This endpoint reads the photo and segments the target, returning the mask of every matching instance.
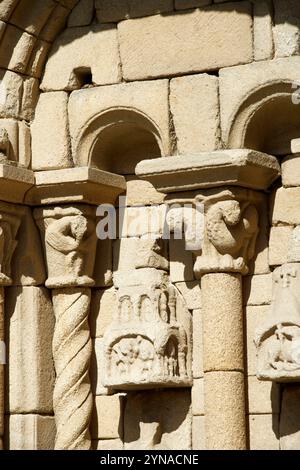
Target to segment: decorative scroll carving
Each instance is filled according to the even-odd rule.
[[[203,244],[202,255],[197,258],[194,269],[197,275],[215,272],[238,272],[242,274],[247,274],[248,270],[247,263],[254,255],[255,246],[258,229],[258,213],[255,206],[246,201],[242,202],[235,200],[223,200],[210,205],[206,213],[206,219],[204,240]]]
[[[56,320],[53,342],[53,356],[57,376],[54,391],[54,408],[57,431],[55,449],[90,449],[89,425],[92,411],[92,395],[89,377],[89,367],[92,349],[88,318],[90,303],[90,290],[86,288],[94,284],[92,277],[93,273],[96,247],[95,211],[87,206],[56,208],[36,210],[35,217],[44,236],[48,275],[47,286],[53,288],[53,304]]]
[[[258,351],[258,367],[257,375],[259,379],[272,380],[280,382],[295,381],[300,381],[300,264],[289,263],[282,266],[274,271],[274,293],[271,311],[267,318],[257,331],[255,341]]]

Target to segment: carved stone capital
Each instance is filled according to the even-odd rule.
[[[248,263],[255,253],[255,246],[257,235],[259,230],[258,221],[258,211],[256,205],[257,201],[250,190],[243,193],[243,191],[237,192],[225,191],[214,196],[206,197],[204,202],[205,210],[205,220],[204,237],[201,255],[197,257],[194,269],[196,276],[199,277],[205,273],[220,272],[234,272],[243,274],[247,274],[248,270]]]
[[[41,231],[44,242],[48,274],[48,278],[45,285],[50,288],[54,288],[82,286],[94,286],[93,273],[97,240],[95,222],[95,208],[87,206],[68,206],[66,207],[53,207],[35,210],[35,218]]]

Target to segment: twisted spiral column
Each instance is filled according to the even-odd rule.
[[[35,210],[35,217],[45,239],[45,251],[47,263],[48,275],[46,286],[52,289],[53,306],[56,319],[53,341],[53,356],[56,373],[56,380],[54,388],[53,403],[57,431],[55,443],[55,450],[89,450],[91,446],[89,430],[93,402],[89,374],[89,370],[92,348],[88,319],[91,294],[89,287],[95,285],[92,278],[94,266],[97,240],[95,225],[95,210],[88,206],[64,206]]]
[[[53,340],[53,355],[57,375],[53,398],[57,432],[55,444],[55,449],[73,450],[77,449],[84,450],[90,449],[90,440],[89,427],[93,401],[89,376],[89,369],[92,347],[88,318],[91,294],[89,288],[65,288],[53,290],[53,304],[56,320],[56,325]]]

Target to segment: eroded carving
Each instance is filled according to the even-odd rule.
[[[254,256],[256,239],[258,232],[258,213],[255,206],[246,201],[242,202],[235,200],[224,200],[215,203],[209,207],[206,213],[204,242],[203,243],[202,255],[198,257],[194,267],[195,273],[199,275],[210,272],[238,272],[242,274],[247,274],[248,270],[247,262]]]
[[[140,282],[137,286],[135,278],[133,285],[119,286],[116,293],[118,306],[114,319],[104,336],[104,345],[106,366],[105,370],[104,385],[112,388],[125,389],[129,388],[136,389],[157,386],[188,386],[191,382],[189,368],[187,364],[188,356],[188,336],[186,331],[177,316],[178,298],[179,294],[173,286],[169,283],[166,275],[156,270],[135,270],[139,274]],[[143,277],[147,273],[148,283],[143,283]],[[130,273],[128,276],[128,284],[130,284]],[[189,315],[187,310],[185,315]]]
[[[257,331],[255,341],[258,351],[258,369],[257,374],[258,378],[266,380],[272,380],[281,382],[296,381],[300,380],[300,270],[300,265],[291,263],[282,266],[274,271],[274,296],[270,313],[266,320]]]
[[[35,216],[38,224],[43,233],[46,247],[46,255],[48,271],[48,278],[46,282],[46,287],[81,286],[91,286],[95,283],[92,278],[94,266],[96,245],[97,241],[95,227],[95,211],[88,207],[77,207],[55,208],[35,211]]]
[[[10,142],[8,133],[6,129],[4,128],[0,128],[0,162],[6,161],[9,159],[10,147]]]

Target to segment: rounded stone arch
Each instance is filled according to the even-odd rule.
[[[234,116],[227,140],[229,148],[249,148],[274,155],[286,155],[291,153],[291,141],[300,137],[300,102],[297,106],[295,99],[300,99],[298,93],[292,81],[287,80],[283,80],[265,84],[250,93],[239,107]]]
[[[78,143],[77,147],[73,149],[75,165],[80,166],[88,166],[103,170],[121,174],[134,174],[137,163],[146,158],[154,158],[163,156],[165,153],[162,140],[159,129],[153,120],[137,109],[123,107],[121,108],[111,108],[102,112],[90,119],[83,128],[80,135],[75,139]]]

